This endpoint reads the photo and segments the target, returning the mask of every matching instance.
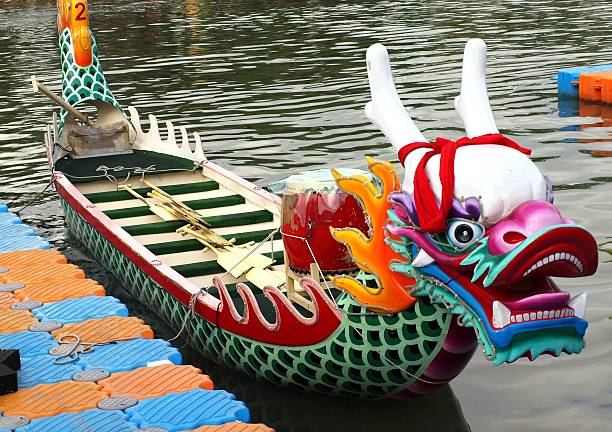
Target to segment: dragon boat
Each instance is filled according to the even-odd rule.
[[[429,143],[409,116],[397,94],[386,49],[378,43],[368,49],[366,59],[372,99],[365,112],[395,147],[406,172],[401,182],[392,163],[368,158],[369,174],[333,171],[314,186],[296,181],[293,199],[284,199],[207,160],[199,135],[166,121],[165,132],[151,114],[145,131],[138,111],[130,106],[126,112],[113,96],[102,72],[85,0],[58,0],[59,45],[61,58],[63,110],[53,116],[45,134],[45,145],[67,227],[93,256],[115,275],[129,292],[185,336],[204,355],[259,378],[291,388],[353,398],[411,397],[431,392],[455,378],[467,364],[478,346],[495,366],[522,358],[579,353],[584,346],[586,293],[572,297],[560,289],[550,277],[579,277],[594,274],[597,266],[597,243],[585,228],[562,216],[554,206],[551,183],[528,157],[529,151],[498,132],[489,103],[485,75],[486,46],[481,40],[470,40],[465,47],[461,91],[454,104],[464,123],[467,137],[456,141],[441,139]],[[343,197],[341,204],[352,217],[329,218],[329,208],[320,205],[326,194]],[[318,204],[313,214],[300,216],[300,197],[313,197]],[[327,268],[325,250],[343,250],[336,263]],[[307,234],[296,228],[296,215],[307,221]],[[93,105],[97,111],[94,119],[78,110]]]

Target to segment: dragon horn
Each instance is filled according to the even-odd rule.
[[[397,93],[393,78],[388,55],[386,48],[381,44],[374,44],[367,49],[366,58],[371,97],[371,101],[365,105],[365,114],[384,134],[397,152],[407,144],[415,142],[428,142],[408,114]]]
[[[461,91],[459,96],[455,97],[455,109],[463,121],[466,133],[469,138],[489,134],[500,133],[497,129],[491,108],[487,91],[486,76],[486,45],[484,41],[480,39],[470,39],[466,44],[463,57]]]

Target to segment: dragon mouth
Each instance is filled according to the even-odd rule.
[[[535,358],[544,353],[559,355],[563,352],[576,354],[583,348],[582,338],[588,324],[584,319],[586,304],[586,292],[573,297],[560,289],[552,279],[553,276],[568,277],[587,276],[595,272],[597,265],[597,249],[595,240],[584,228],[571,224],[548,227],[525,239],[511,251],[502,255],[494,255],[488,250],[486,237],[471,253],[458,257],[457,265],[439,265],[439,269],[447,276],[446,284],[462,305],[481,323],[476,329],[481,340],[486,338],[490,345],[490,353],[495,364],[513,361],[521,357]]]
[[[389,233],[411,245],[411,250],[402,254],[411,258],[409,269],[400,264],[390,267],[395,271],[409,271],[418,282],[409,294],[415,296],[429,296],[434,303],[442,304],[452,313],[458,315],[461,324],[474,328],[486,355],[495,365],[526,357],[534,359],[545,352],[559,356],[562,352],[577,353],[584,347],[583,337],[588,324],[584,319],[586,304],[586,293],[573,297],[559,289],[551,277],[579,277],[592,275],[597,267],[597,243],[586,229],[562,217],[549,202],[529,201],[520,205],[508,216],[488,229],[483,237],[470,247],[469,251],[458,256],[446,249],[428,233],[421,232],[402,216],[401,203],[396,203],[396,212],[390,212]],[[389,244],[402,253],[401,245],[390,240]]]
[[[514,284],[526,279],[535,278],[539,276],[577,277],[592,275],[597,267],[597,246],[594,238],[581,226],[570,224],[549,227],[535,234],[509,253],[498,263],[504,266],[498,271],[497,275],[491,274],[495,278],[487,277],[484,282],[486,286],[506,286]]]
[[[480,284],[471,282],[468,278],[456,277],[455,281],[467,289],[482,308],[481,318],[486,319],[492,330],[499,330],[514,325],[520,325],[528,323],[536,324],[540,327],[557,324],[553,321],[569,318],[584,318],[586,306],[586,292],[572,298],[568,292],[561,291],[550,277],[534,277],[517,284],[500,287],[485,288]]]

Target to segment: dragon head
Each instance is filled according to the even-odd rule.
[[[497,364],[513,361],[524,356],[534,359],[541,354],[577,353],[581,351],[587,323],[585,319],[586,293],[572,297],[557,286],[551,277],[578,277],[592,275],[597,269],[597,244],[585,228],[562,216],[554,205],[551,183],[528,157],[529,151],[498,133],[487,96],[485,71],[486,47],[483,41],[474,38],[467,43],[464,55],[461,92],[455,101],[455,107],[464,122],[467,136],[457,141],[438,139],[433,143],[428,142],[407,114],[396,92],[386,49],[377,43],[368,50],[367,61],[372,98],[366,107],[366,114],[384,133],[398,151],[405,168],[405,176],[401,189],[386,195],[391,208],[388,212],[389,220],[384,228],[372,226],[372,230],[386,230],[386,243],[405,260],[374,268],[375,275],[391,272],[412,278],[416,282],[396,292],[396,296],[427,296],[460,317],[460,324],[474,328],[487,357]],[[386,308],[373,297],[365,299],[369,305]]]

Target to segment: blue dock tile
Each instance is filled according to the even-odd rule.
[[[94,350],[88,353],[82,354],[78,363],[85,369],[91,369],[98,368],[105,369],[112,373],[126,371],[142,367],[146,367],[149,362],[167,360],[175,364],[182,364],[182,357],[179,351],[168,342],[160,339],[134,339],[128,341],[111,344],[96,346]]]
[[[84,321],[89,319],[104,318],[112,316],[120,316],[125,317],[129,316],[127,307],[123,304],[117,298],[109,296],[90,296],[78,298],[70,299],[57,302],[48,303],[32,310],[35,317],[42,321],[58,321],[65,324]]]
[[[30,227],[26,225],[22,224],[0,224],[0,238],[5,237],[21,237],[28,236],[32,237],[36,236],[35,231]]]
[[[208,390],[198,389],[187,392],[167,394],[161,397],[141,400],[136,406],[126,409],[130,421],[137,424],[141,428],[147,428],[160,427],[172,432],[188,429],[194,429],[203,425],[216,425],[236,421],[248,422],[250,418],[249,410],[243,402],[236,401],[234,395],[222,390]]]
[[[0,224],[21,224],[21,219],[16,215],[10,212],[6,211],[7,212],[0,212]]]
[[[53,337],[51,334],[44,332],[35,332],[26,331],[10,334],[0,334],[0,349],[19,349],[20,355],[22,359],[44,355],[47,355],[51,348],[58,345],[57,343],[53,341]]]
[[[564,69],[559,70],[557,74],[558,96],[563,97],[578,98],[579,92],[577,81],[582,73],[607,70],[612,70],[612,65],[600,65],[596,66],[577,67]]]
[[[55,357],[47,355],[22,359],[21,369],[18,373],[18,384],[19,388],[23,388],[32,387],[39,384],[48,384],[71,380],[73,375],[84,369],[75,362],[59,365],[54,363]]]
[[[38,237],[27,237],[16,237],[0,238],[0,252],[9,252],[21,250],[42,249],[50,249],[50,244],[42,238]]]
[[[120,411],[109,411],[97,409],[91,409],[85,411],[73,413],[63,413],[56,416],[36,419],[32,420],[30,424],[22,428],[16,429],[16,432],[121,432],[130,432],[138,429],[135,425],[127,421],[127,416]]]

